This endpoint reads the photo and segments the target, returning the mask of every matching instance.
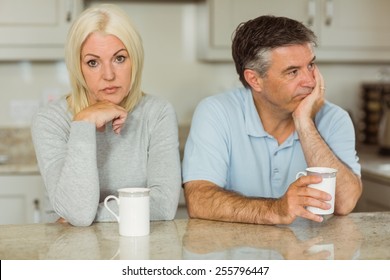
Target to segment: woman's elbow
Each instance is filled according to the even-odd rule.
[[[65,214],[57,212],[59,216],[63,218],[65,221],[74,226],[79,227],[85,227],[89,226],[93,223],[95,219],[96,213],[91,212],[87,213],[84,213],[80,211],[77,214],[76,212],[72,214],[69,213]]]
[[[94,220],[95,219],[75,219],[68,221],[71,225],[78,227],[87,227],[91,225],[92,225],[92,224]]]

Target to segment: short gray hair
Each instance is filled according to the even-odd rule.
[[[243,85],[248,88],[250,87],[246,81],[244,75],[245,69],[252,69],[257,71],[261,76],[265,76],[271,64],[271,58],[270,54],[273,49],[284,46],[293,45],[301,45],[310,43],[314,46],[317,45],[316,41],[317,39],[314,33],[302,23],[292,19],[284,17],[279,17],[268,15],[264,15],[240,24],[235,31],[232,46],[232,54],[235,64],[236,70]]]

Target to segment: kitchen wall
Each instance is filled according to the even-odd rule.
[[[200,100],[207,96],[215,94],[239,84],[233,63],[207,63],[196,60],[196,3],[187,1],[162,3],[157,1],[140,2],[110,1],[118,4],[124,8],[132,18],[143,38],[146,57],[144,71],[143,88],[145,92],[165,98],[174,104],[180,124],[189,124],[195,107]],[[66,69],[62,61],[45,62],[0,62],[0,126],[29,126],[30,116],[36,107],[46,103],[51,99],[68,91],[67,76]],[[381,71],[389,71],[390,64],[333,64],[318,64],[326,81],[327,98],[331,101],[350,111],[356,120],[358,113],[360,85],[363,81],[378,81]],[[87,1],[87,5],[94,5],[102,1]]]

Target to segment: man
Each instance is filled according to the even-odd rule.
[[[190,134],[186,144],[183,166],[183,182],[189,217],[236,222],[264,224],[291,224],[298,216],[319,222],[324,218],[306,210],[307,205],[329,210],[330,194],[307,187],[322,180],[316,176],[303,176],[296,180],[295,175],[309,166],[322,166],[338,169],[335,202],[335,214],[346,215],[352,211],[362,191],[362,185],[360,177],[360,167],[355,149],[355,136],[352,122],[345,110],[324,100],[325,85],[323,78],[315,64],[314,48],[316,44],[316,38],[313,32],[297,21],[283,17],[261,16],[238,26],[233,40],[232,51],[237,73],[245,88],[238,88],[226,93],[206,98],[198,106],[194,114]]]

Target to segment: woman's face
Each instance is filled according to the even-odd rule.
[[[91,105],[99,101],[107,100],[115,104],[120,104],[123,99],[129,94],[131,83],[131,62],[127,51],[122,41],[113,35],[108,35],[98,32],[93,32],[85,41],[81,50],[81,69],[87,85],[88,99]]]

